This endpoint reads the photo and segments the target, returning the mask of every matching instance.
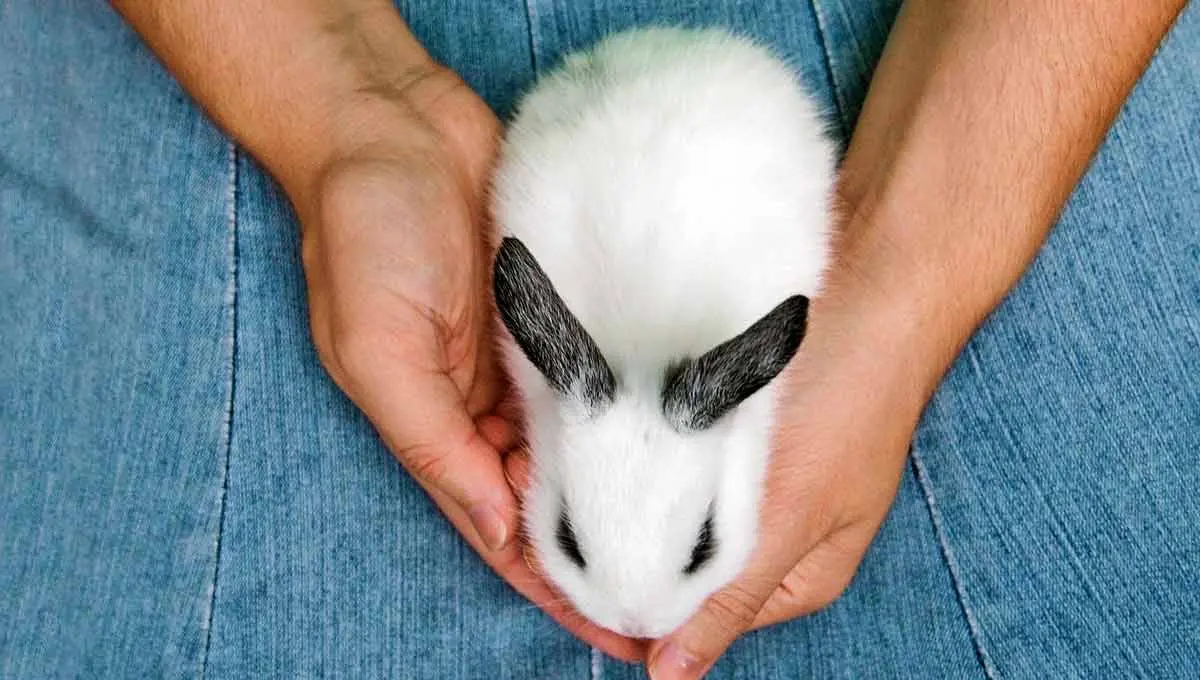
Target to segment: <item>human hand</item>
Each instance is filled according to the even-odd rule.
[[[503,471],[501,453],[514,440],[512,426],[493,413],[504,386],[492,350],[494,332],[488,285],[490,251],[486,224],[485,187],[500,127],[490,109],[451,72],[432,66],[428,71],[408,73],[408,82],[384,102],[375,101],[353,123],[365,131],[353,147],[329,164],[316,183],[310,200],[293,195],[304,228],[303,249],[313,338],[321,360],[336,383],[367,415],[389,448],[490,566],[525,596],[545,609],[576,635],[618,657],[637,659],[640,648],[630,641],[593,626],[567,611],[529,568],[513,538],[518,528],[517,505]]]
[[[904,350],[904,315],[869,301],[839,297],[838,285],[831,285],[820,299],[814,299],[808,333],[792,365],[783,374],[778,427],[761,510],[758,548],[738,579],[709,598],[684,626],[649,647],[649,666],[654,680],[699,679],[740,634],[817,611],[835,600],[849,584],[867,548],[886,515],[897,490],[909,444],[930,383],[917,374]],[[881,338],[882,343],[857,338]]]

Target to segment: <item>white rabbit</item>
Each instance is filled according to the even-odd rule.
[[[736,577],[753,549],[773,421],[776,377],[798,349],[806,328],[808,297],[816,293],[828,258],[836,151],[816,105],[802,89],[794,72],[766,49],[723,31],[652,28],[619,33],[568,59],[524,98],[506,135],[494,181],[494,216],[502,234],[494,266],[494,294],[505,328],[502,349],[526,411],[526,432],[533,459],[532,487],[525,504],[525,528],[543,570],[580,613],[604,627],[632,637],[660,637],[683,623],[709,595]]]

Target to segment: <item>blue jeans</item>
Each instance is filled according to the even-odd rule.
[[[644,675],[575,641],[487,569],[387,453],[367,422],[326,377],[310,344],[295,219],[272,181],[209,122],[105,2],[9,0],[0,11],[0,678],[636,678]],[[714,678],[1052,678],[1197,677],[1200,673],[1200,25],[1200,6],[1186,11],[1133,95],[1033,267],[964,351],[926,411],[895,506],[847,594],[822,613],[743,637],[716,668]],[[848,136],[897,7],[895,0],[489,0],[404,0],[401,10],[434,55],[454,67],[503,115],[534,75],[608,30],[654,21],[730,24],[762,37],[790,57]]]

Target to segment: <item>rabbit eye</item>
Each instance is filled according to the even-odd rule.
[[[555,537],[558,546],[567,557],[582,570],[586,567],[586,562],[582,554],[569,517],[565,509],[560,514]]]
[[[692,575],[710,561],[716,550],[716,541],[713,524],[713,517],[711,509],[701,528],[696,542],[693,548],[689,562],[682,572],[686,575]]]

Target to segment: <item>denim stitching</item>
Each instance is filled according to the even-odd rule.
[[[228,258],[228,283],[222,303],[227,315],[227,334],[224,342],[227,360],[228,374],[224,412],[218,448],[223,458],[217,527],[214,539],[214,559],[204,623],[205,638],[199,678],[206,676],[211,648],[217,582],[219,577],[223,529],[225,518],[232,440],[236,370],[237,294],[237,229],[238,223],[237,200],[237,190],[239,154],[236,144],[229,142],[227,147],[228,165],[226,197],[227,254]]]
[[[949,542],[924,461],[914,444],[910,452],[915,476],[923,494],[932,522],[934,532],[939,544],[941,554],[946,565],[954,588],[957,600],[964,614],[977,658],[989,680],[994,680],[998,675],[983,642],[981,628],[969,601],[960,569]]]
[[[843,89],[838,82],[836,64],[830,45],[825,17],[819,0],[810,0],[810,6],[815,18],[823,55],[831,89],[833,93],[833,102],[836,110],[841,136],[847,146],[848,144],[850,133],[846,112],[847,108],[843,98]]]
[[[540,47],[536,28],[537,22],[537,13],[534,4],[537,0],[524,0],[523,4],[527,20],[530,56],[530,64],[532,72],[536,76],[539,71],[539,61],[538,54]]]
[[[590,672],[592,680],[600,680],[603,676],[603,658],[602,654],[598,648],[592,647],[591,650],[591,657]]]

